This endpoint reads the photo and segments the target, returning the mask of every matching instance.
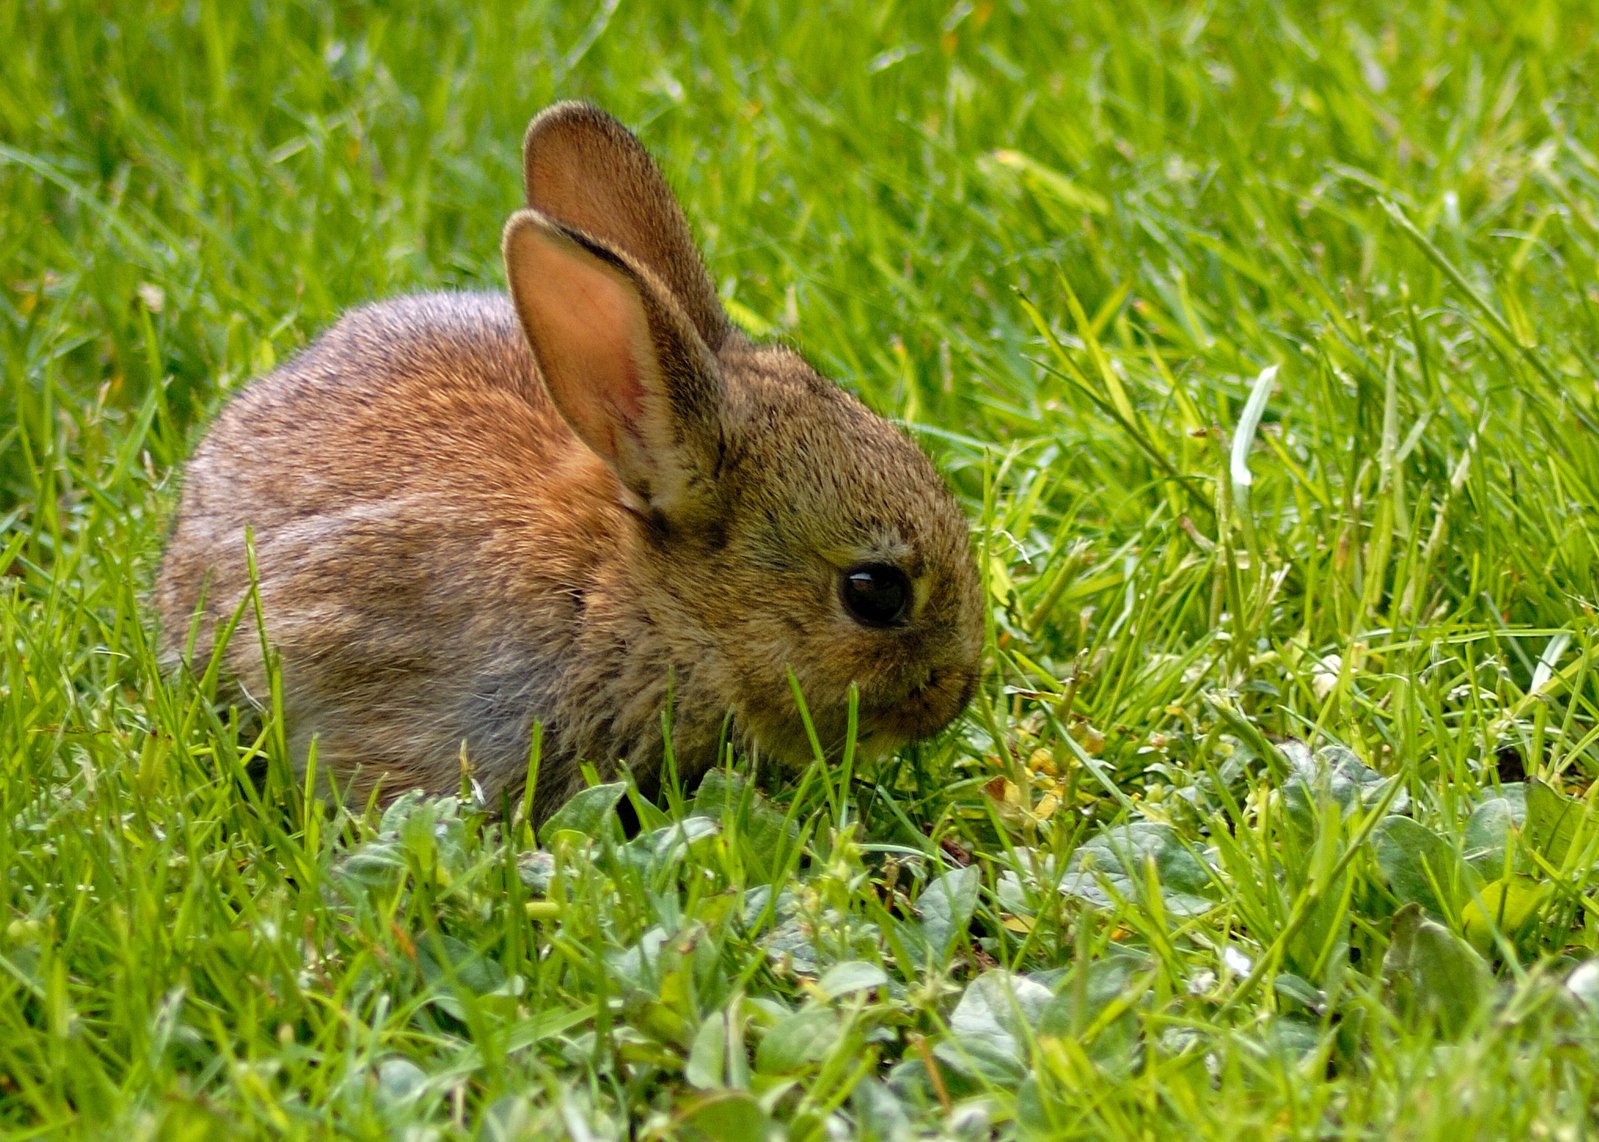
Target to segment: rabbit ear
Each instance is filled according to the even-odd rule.
[[[665,284],[712,352],[719,351],[731,328],[694,243],[685,216],[658,168],[635,137],[613,118],[591,105],[566,101],[548,108],[532,121],[524,141],[524,167],[527,205],[570,228],[597,239],[642,264]]]
[[[631,264],[627,257],[530,209],[512,216],[504,235],[504,253],[512,297],[545,384],[559,411],[579,438],[606,461],[646,510],[668,522],[685,523],[707,519],[718,507],[715,479],[721,453],[723,398],[721,374],[716,360],[676,302],[648,269]]]

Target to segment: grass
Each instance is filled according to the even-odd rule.
[[[1599,482],[1599,18],[1579,0],[1027,4],[418,5],[41,2],[0,8],[0,670],[0,1130],[10,1136],[789,1137],[1583,1137],[1598,1108],[1599,624],[1595,620]],[[307,801],[274,753],[275,722],[247,733],[153,663],[146,591],[185,452],[218,402],[362,300],[425,288],[499,288],[498,229],[519,198],[517,143],[532,112],[569,95],[593,98],[638,129],[681,191],[728,305],[754,332],[795,338],[820,365],[922,434],[971,509],[993,607],[987,684],[955,736],[897,764],[757,791],[731,773],[648,806],[633,840],[608,823],[623,787],[599,785],[538,834],[441,801],[370,813]]]

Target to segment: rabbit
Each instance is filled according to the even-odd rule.
[[[226,404],[190,459],[154,591],[164,661],[206,669],[221,629],[243,613],[221,664],[247,700],[264,703],[270,682],[250,600],[252,544],[262,629],[280,670],[282,714],[293,759],[302,769],[314,744],[317,765],[348,797],[386,801],[408,789],[456,793],[466,774],[491,806],[523,798],[536,722],[543,734],[531,815],[540,822],[581,786],[585,761],[610,774],[623,761],[646,795],[657,795],[667,745],[685,784],[720,762],[725,745],[793,767],[814,756],[789,676],[797,681],[821,748],[836,757],[846,738],[851,686],[858,687],[857,750],[873,756],[939,732],[968,705],[978,684],[984,613],[969,529],[957,503],[921,449],[783,345],[755,343],[729,322],[666,179],[629,130],[593,105],[566,101],[537,115],[524,140],[525,203],[502,233],[509,293],[437,293],[365,305]]]

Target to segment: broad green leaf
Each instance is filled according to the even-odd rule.
[[[1340,744],[1327,745],[1313,752],[1302,741],[1280,742],[1277,748],[1289,766],[1290,774],[1283,788],[1283,799],[1290,818],[1306,833],[1313,830],[1320,816],[1320,807],[1329,802],[1337,805],[1341,814],[1346,816],[1358,807],[1369,809],[1380,803],[1388,791],[1390,779],[1368,766],[1352,751]],[[1409,804],[1408,795],[1401,789],[1388,803],[1389,812],[1402,813]]]
[[[1526,784],[1526,824],[1525,835],[1532,847],[1552,865],[1561,866],[1578,836],[1584,817],[1584,802],[1566,795],[1537,779],[1529,778]]]
[[[949,1018],[952,1038],[939,1043],[934,1054],[941,1060],[962,1071],[992,1081],[1014,1081],[1024,1076],[1028,1068],[1028,1045],[1053,997],[1048,988],[1030,978],[997,968],[978,977],[969,984]]]
[[[614,782],[592,786],[581,790],[555,811],[539,831],[540,838],[551,838],[564,831],[572,831],[587,837],[595,837],[614,820],[613,812],[627,790],[624,782]]]
[[[1389,887],[1403,904],[1417,903],[1437,918],[1455,915],[1465,873],[1464,866],[1451,845],[1437,834],[1406,816],[1388,816],[1379,824],[1373,834],[1372,841],[1378,865]]]
[[[656,875],[678,864],[703,847],[704,843],[720,833],[720,825],[709,818],[694,816],[666,824],[632,839],[623,849],[624,858],[641,870]]]
[[[1146,892],[1146,865],[1153,865],[1163,907],[1175,916],[1199,915],[1215,907],[1216,889],[1208,869],[1189,850],[1171,827],[1157,822],[1139,821],[1107,829],[1078,848],[1071,856],[1068,870],[1059,883],[1060,891],[1101,907],[1116,907],[1123,901],[1142,902]]]
[[[401,1056],[391,1056],[380,1061],[376,1068],[376,1093],[382,1102],[392,1107],[403,1106],[417,1100],[427,1092],[427,1073],[412,1060]]]
[[[909,1109],[890,1086],[870,1077],[857,1085],[850,1094],[850,1104],[858,1123],[861,1142],[901,1142],[915,1137]]]
[[[505,973],[499,962],[490,956],[477,951],[459,939],[448,935],[432,934],[418,942],[418,960],[423,976],[430,981],[446,978],[479,994],[486,994],[500,988],[506,981]]]
[[[695,815],[734,827],[741,842],[739,852],[746,866],[753,874],[751,883],[771,883],[778,873],[778,862],[785,860],[800,836],[800,825],[775,809],[768,800],[757,791],[748,789],[748,779],[716,767],[706,774],[695,793],[692,810]]]
[[[817,982],[816,987],[826,998],[835,999],[861,991],[882,987],[888,983],[889,977],[880,965],[862,961],[847,961],[832,966]]]
[[[352,882],[368,888],[392,887],[400,882],[408,873],[410,867],[403,846],[396,840],[379,840],[365,842],[335,866],[335,877],[342,882]]]
[[[417,815],[432,816],[431,806],[446,799],[440,798],[431,798],[420,790],[412,789],[403,793],[385,808],[379,821],[379,835],[396,835],[407,820]]]
[[[607,965],[614,976],[634,990],[654,995],[660,991],[660,977],[668,936],[664,928],[655,926],[643,933],[632,946],[608,952],[606,956]]]
[[[1494,946],[1494,935],[1496,931],[1514,939],[1520,936],[1535,919],[1540,908],[1553,892],[1553,884],[1529,875],[1514,875],[1508,878],[1484,884],[1462,910],[1462,924],[1465,937],[1480,953],[1489,954]]]
[[[1446,1036],[1455,1037],[1467,1028],[1490,998],[1495,984],[1489,968],[1471,945],[1440,924],[1426,918],[1418,904],[1406,904],[1394,917],[1390,944],[1383,961],[1383,973],[1399,1012],[1414,1021],[1434,1022]]]
[[[500,991],[506,982],[505,972],[498,961],[454,937],[441,934],[429,934],[417,943],[417,961],[422,977],[435,989],[434,1003],[455,1018],[464,1020],[467,1011],[460,998],[462,991],[481,997]]]
[[[1524,827],[1527,815],[1526,788],[1523,783],[1509,783],[1502,786],[1500,795],[1491,797],[1475,807],[1466,822],[1463,831],[1463,847],[1465,860],[1480,874],[1490,879],[1497,878],[1505,872],[1507,855],[1515,860],[1512,842],[1517,830]]]
[[[1599,1017],[1599,958],[1590,958],[1577,965],[1566,977],[1565,986],[1570,995],[1576,999],[1591,1017]]]
[[[1065,1037],[1084,1044],[1090,1057],[1114,1076],[1129,1073],[1138,1061],[1138,1009],[1146,1005],[1152,979],[1151,962],[1142,955],[1114,954],[1075,965],[1055,990],[1055,995],[1040,1015],[1036,1033],[1041,1036]]]
[[[840,1018],[834,1010],[823,1004],[811,1004],[785,1017],[767,1031],[756,1051],[756,1069],[763,1075],[783,1075],[800,1071],[825,1057],[838,1041],[843,1030]]]
[[[726,1085],[726,1015],[718,1010],[704,1019],[694,1037],[684,1069],[684,1077],[693,1086],[703,1089],[713,1089]]]
[[[922,931],[938,962],[942,962],[968,927],[977,905],[981,871],[974,864],[945,873],[928,884],[917,901]]]
[[[1273,980],[1273,988],[1281,995],[1308,1008],[1317,1009],[1326,999],[1325,994],[1300,976],[1284,972],[1275,976]]]
[[[466,829],[460,815],[460,803],[453,797],[430,797],[413,790],[396,799],[379,820],[378,835],[355,849],[337,865],[337,878],[370,887],[397,886],[412,870],[442,870],[445,874],[465,861]]]
[[[705,1095],[689,1103],[678,1116],[678,1124],[684,1138],[705,1139],[709,1142],[761,1142],[765,1139],[782,1137],[782,1132],[753,1095],[743,1091],[725,1090]]]
[[[1260,1030],[1262,1043],[1266,1051],[1288,1065],[1298,1064],[1315,1051],[1321,1040],[1322,1032],[1318,1021],[1295,1015],[1279,1015],[1269,1019]]]

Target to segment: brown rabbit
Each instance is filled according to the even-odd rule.
[[[755,345],[729,323],[665,180],[633,135],[595,107],[563,102],[536,118],[525,139],[526,208],[510,218],[502,240],[511,294],[437,294],[375,304],[353,311],[304,352],[229,402],[193,456],[155,594],[169,658],[207,662],[216,636],[250,591],[245,535],[252,533],[263,623],[281,664],[284,718],[299,763],[315,741],[319,767],[352,793],[457,790],[465,764],[490,804],[522,795],[535,721],[545,729],[534,811],[540,820],[580,786],[579,763],[625,760],[648,792],[658,784],[666,709],[678,768],[690,780],[715,763],[724,734],[743,749],[795,762],[812,756],[788,677],[793,670],[824,748],[836,752],[845,738],[849,687],[859,685],[859,746],[874,754],[938,731],[962,710],[976,687],[982,625],[980,593],[965,520],[928,460],[907,437],[820,376],[787,347]],[[249,619],[225,649],[225,665],[248,697],[265,697],[264,661]]]

